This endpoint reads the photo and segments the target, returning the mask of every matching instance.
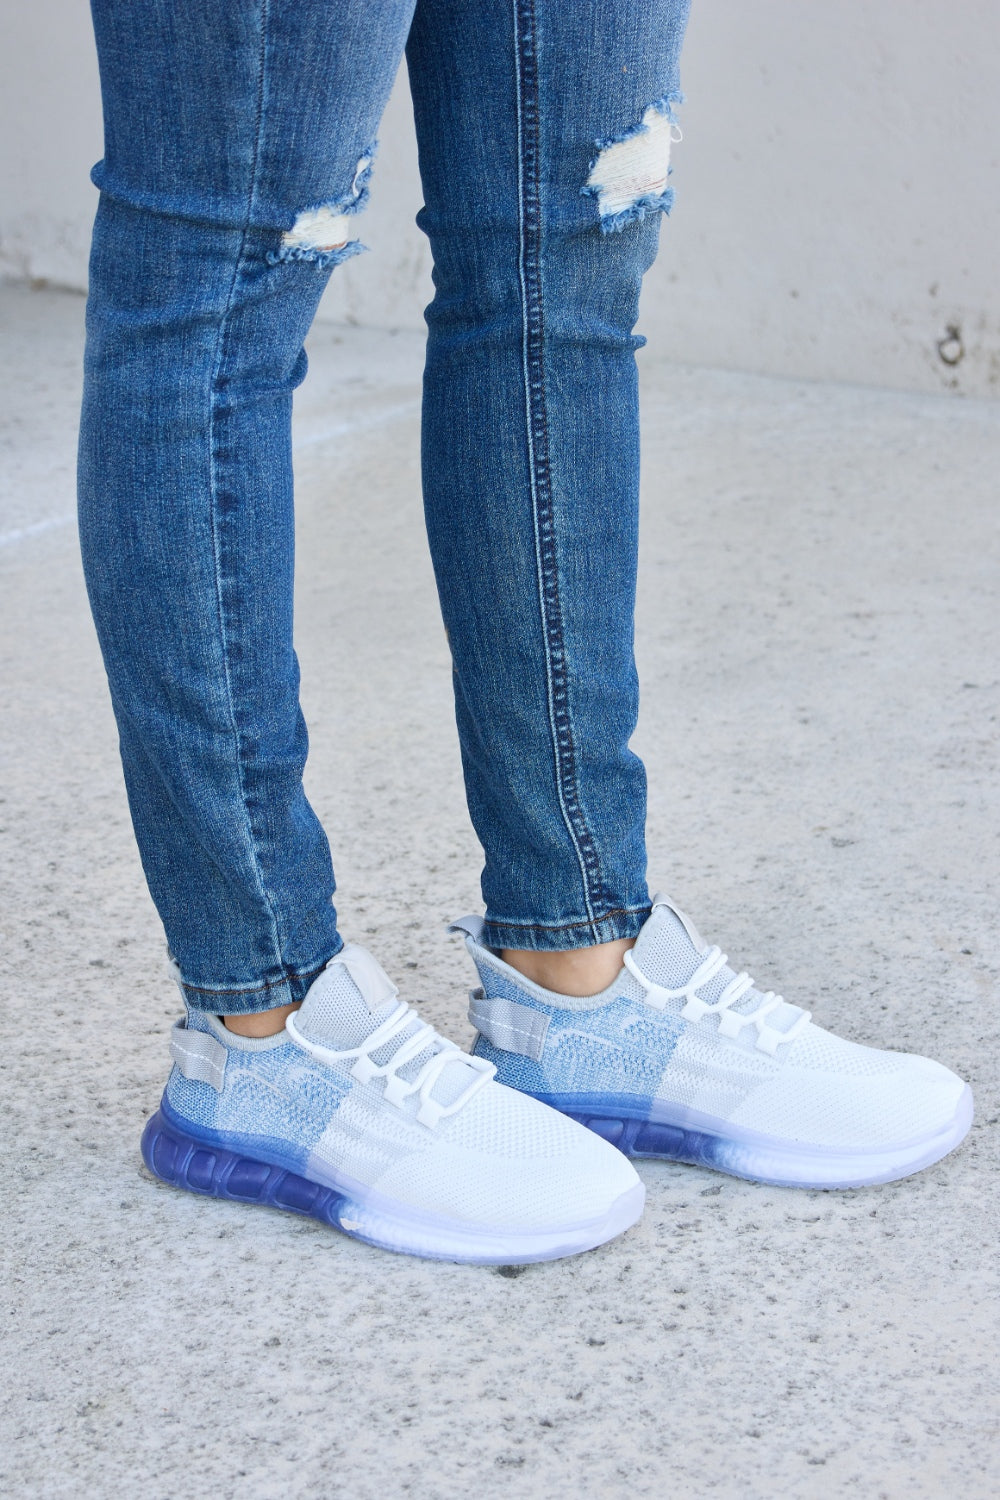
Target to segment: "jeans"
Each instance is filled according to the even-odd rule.
[[[305,337],[332,268],[357,251],[379,120],[405,49],[414,103],[424,204],[418,221],[432,246],[435,294],[428,310],[421,463],[427,527],[454,670],[456,710],[470,813],[485,855],[486,944],[559,950],[635,935],[647,915],[644,768],[628,747],[638,713],[632,630],[637,546],[638,424],[634,333],[639,291],[671,199],[667,166],[687,0],[123,0],[93,0],[104,99],[105,155],[92,174],[101,195],[93,239],[79,473],[80,526],[86,580],[116,713],[128,798],[146,876],[192,1006],[232,1014],[295,1002],[339,948],[330,847],[301,786],[307,747],[292,634],[293,529],[290,427],[292,394],[306,373]]]

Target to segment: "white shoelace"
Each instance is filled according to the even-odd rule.
[[[385,1080],[384,1098],[401,1110],[413,1095],[420,1097],[415,1119],[433,1129],[441,1119],[455,1114],[495,1076],[496,1065],[462,1052],[455,1044],[440,1036],[430,1024],[421,1021],[416,1011],[404,1002],[400,1002],[388,1018],[356,1048],[334,1050],[307,1038],[299,1032],[293,1012],[286,1020],[286,1030],[293,1042],[318,1060],[331,1065],[344,1065],[352,1061],[351,1076],[363,1084],[380,1077]],[[458,1063],[476,1074],[466,1088],[446,1107],[431,1097],[433,1088],[447,1067]],[[411,1081],[399,1077],[399,1070],[430,1046],[440,1047]],[[419,1021],[418,1028],[405,1038],[387,1062],[378,1065],[371,1055],[403,1035],[413,1020]]]
[[[727,956],[716,946],[707,950],[702,962],[684,986],[672,989],[656,984],[642,973],[629,951],[624,954],[624,965],[645,991],[645,1002],[657,1009],[664,1009],[670,1001],[685,1000],[680,1013],[685,1020],[697,1022],[708,1016],[717,1016],[719,1020],[718,1034],[737,1040],[745,1026],[753,1024],[757,1030],[756,1047],[773,1056],[780,1045],[794,1041],[809,1023],[812,1014],[803,1010],[788,1030],[779,1030],[768,1024],[767,1017],[786,1002],[774,992],[767,992],[756,1009],[748,1013],[735,1012],[732,1008],[753,987],[753,981],[745,971],[731,980],[715,1003],[708,1003],[697,994],[697,990],[719,974],[728,962]]]

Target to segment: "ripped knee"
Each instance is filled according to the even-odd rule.
[[[617,138],[597,142],[598,154],[591,163],[589,175],[581,193],[595,199],[602,233],[616,232],[654,212],[669,212],[675,194],[669,184],[671,146],[682,138],[673,111],[673,104],[681,101],[682,95],[672,95],[648,106],[639,122]]]
[[[267,260],[272,265],[290,261],[308,261],[321,267],[336,265],[367,248],[352,234],[353,218],[365,208],[369,197],[369,183],[376,147],[373,143],[359,158],[350,188],[338,199],[301,209],[290,227],[282,234],[279,247],[268,253]]]

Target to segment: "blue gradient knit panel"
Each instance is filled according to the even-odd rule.
[[[551,1018],[540,1061],[499,1049],[480,1035],[474,1047],[475,1054],[496,1064],[498,1081],[532,1094],[602,1093],[654,1098],[684,1025],[677,1016],[637,1007],[629,998],[616,999],[595,1009],[553,1009],[542,1004],[495,969],[488,974],[488,992],[491,998],[504,998]]]
[[[228,1050],[224,1087],[219,1093],[207,1083],[185,1078],[175,1066],[171,1072],[165,1094],[165,1103],[178,1119],[195,1124],[203,1135],[209,1133],[228,1138],[238,1137],[248,1147],[253,1139],[288,1158],[290,1147],[295,1160],[287,1159],[288,1167],[303,1170],[310,1154],[351,1085],[351,1080],[313,1062],[291,1043],[264,1051]],[[253,1137],[247,1136],[247,1121],[253,1122]]]

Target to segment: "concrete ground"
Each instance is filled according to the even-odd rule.
[[[167,1026],[178,1010],[130,833],[112,723],[70,521],[83,302],[67,294],[0,291],[7,369],[2,404],[6,487],[0,518],[5,705],[2,717],[2,1140],[4,1265],[0,1490],[11,1497],[139,1496],[162,1500],[286,1497],[579,1497],[993,1497],[1000,1489],[997,1216],[998,514],[1000,405],[671,367],[645,352],[645,509],[638,648],[645,697],[638,746],[650,766],[652,874],[741,965],[859,1041],[930,1053],[969,1077],[977,1094],[977,1124],[955,1156],[903,1184],[836,1194],[774,1190],[667,1163],[642,1164],[649,1204],[639,1227],[598,1253],[519,1271],[423,1263],[366,1248],[310,1221],[191,1197],[155,1183],[140,1163],[137,1138],[167,1075]],[[308,787],[335,840],[344,931],[371,945],[436,1023],[466,1041],[467,960],[442,923],[477,904],[479,858],[463,806],[446,655],[422,532],[417,471],[419,339],[322,327],[311,342],[312,373],[298,401],[299,642],[313,746]]]

